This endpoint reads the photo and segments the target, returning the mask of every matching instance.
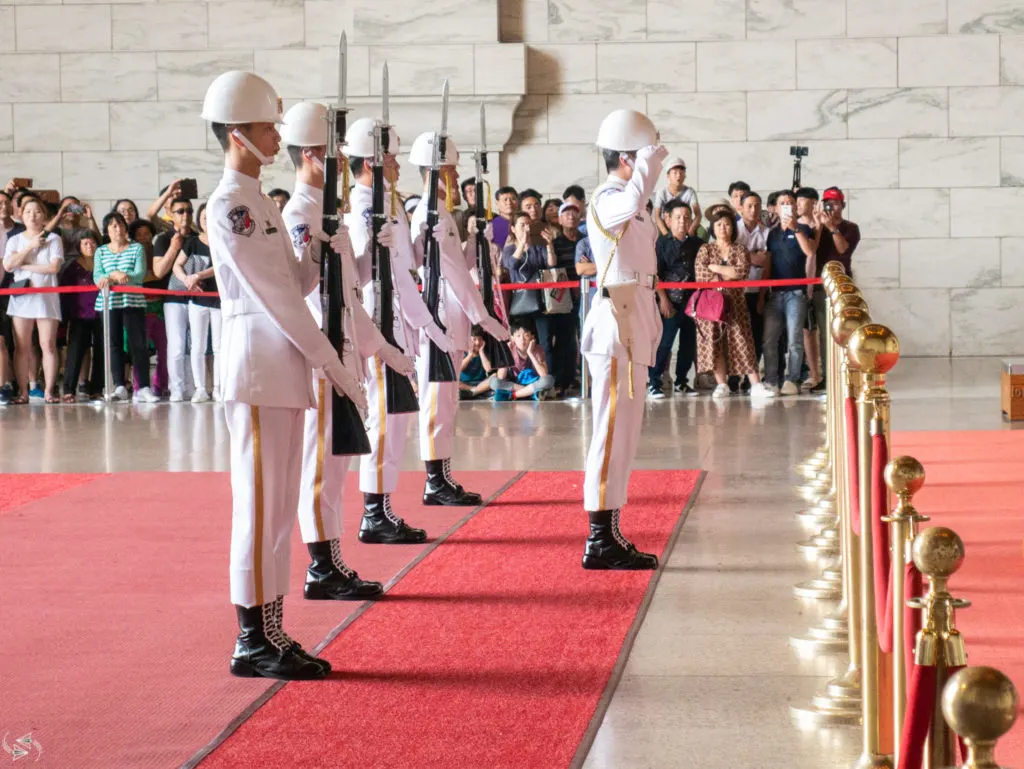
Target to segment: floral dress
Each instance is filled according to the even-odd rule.
[[[698,372],[712,371],[718,355],[724,353],[728,375],[744,375],[756,372],[753,335],[743,288],[723,289],[727,304],[730,308],[729,323],[719,324],[697,319]],[[742,245],[734,244],[729,247],[727,256],[723,262],[720,249],[712,242],[701,247],[695,261],[696,282],[720,282],[724,278],[709,269],[710,265],[717,264],[736,268],[745,279],[749,271],[750,263],[748,250]]]

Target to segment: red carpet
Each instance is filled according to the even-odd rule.
[[[923,526],[946,526],[957,532],[965,542],[966,556],[962,569],[949,581],[952,595],[972,600],[972,606],[957,612],[957,624],[965,637],[969,665],[989,665],[1004,671],[1024,695],[1024,510],[1024,431],[996,431],[930,432],[896,433],[893,437],[893,455],[908,454],[923,462],[928,477],[923,489],[915,499],[917,509],[933,519]],[[1014,728],[999,744],[996,755],[1001,765],[1024,766],[1024,718],[1019,718]]]
[[[582,473],[529,473],[455,533],[411,572],[383,601],[371,607],[325,649],[335,671],[328,682],[287,684],[199,766],[262,769],[270,766],[411,769],[556,769],[569,766],[599,703],[652,578],[652,572],[586,572],[580,568],[581,547],[588,529],[580,508]],[[662,554],[700,477],[699,471],[634,471],[623,528],[641,549]]]
[[[48,497],[90,482],[103,476],[99,474],[67,474],[0,474],[0,516],[35,501]]]
[[[230,678],[227,663],[236,629],[227,586],[230,492],[226,473],[123,473],[102,476],[2,475],[0,481],[0,731],[15,739],[31,731],[45,751],[40,767],[123,769],[179,766],[221,732],[228,723],[271,685],[265,681]],[[302,601],[300,588],[307,558],[296,527],[292,563],[292,595],[285,604],[288,631],[308,647],[316,645],[362,604]],[[356,541],[361,504],[347,505],[343,550],[347,560],[368,578],[389,580],[424,552],[427,546],[366,546]],[[422,473],[403,473],[394,508],[436,539],[472,510],[421,507]],[[515,476],[512,472],[457,472],[462,482],[489,498]],[[359,501],[356,475],[349,474],[346,498]]]

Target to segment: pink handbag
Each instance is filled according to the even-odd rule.
[[[717,289],[697,289],[691,296],[684,313],[692,318],[718,324],[724,324],[729,322],[731,308],[724,293]]]

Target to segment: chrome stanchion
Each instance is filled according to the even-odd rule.
[[[101,290],[103,302],[102,316],[104,373],[104,392],[103,396],[104,402],[110,403],[113,393],[113,386],[111,366],[110,308],[111,291],[108,285]]]
[[[582,338],[583,329],[590,306],[590,281],[589,277],[580,277],[580,299],[579,324],[580,338]],[[589,385],[585,355],[580,351],[580,373],[581,399],[586,400],[589,396]]]

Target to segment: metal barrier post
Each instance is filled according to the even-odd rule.
[[[100,290],[103,300],[102,323],[104,342],[103,347],[104,369],[104,392],[103,399],[108,403],[112,400],[113,390],[111,363],[110,309],[111,292],[109,285]]]
[[[579,334],[581,339],[586,318],[589,311],[590,299],[590,279],[587,277],[580,277],[580,284]],[[580,371],[581,399],[586,400],[589,396],[589,384],[585,357],[581,350],[580,355]]]

